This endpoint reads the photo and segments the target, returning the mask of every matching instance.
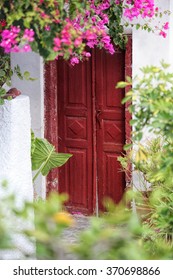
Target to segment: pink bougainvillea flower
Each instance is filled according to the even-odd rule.
[[[31,46],[29,44],[25,44],[27,45],[24,45],[22,49],[21,50],[21,51],[26,52],[30,52],[31,50]]]
[[[160,31],[159,35],[163,37],[164,38],[168,37],[167,36],[167,33],[163,31]]]
[[[124,16],[130,19],[131,20],[135,19],[133,18],[138,18],[139,16],[143,18],[145,18],[149,17],[149,18],[153,17],[156,10],[155,9],[154,0],[137,0],[135,1],[131,0],[127,0],[127,4],[129,4],[129,6],[124,9]]]
[[[84,57],[88,58],[91,57],[91,53],[84,51],[82,52],[84,53],[82,53]]]
[[[97,46],[97,41],[95,40],[91,41],[93,40],[91,40],[87,42],[87,46],[91,47],[89,48],[94,48],[95,46],[96,44]]]
[[[17,46],[14,46],[12,50],[14,50],[12,51],[16,53],[20,52],[20,50],[19,46],[15,45]]]
[[[11,32],[16,33],[14,34],[18,34],[21,30],[19,26],[11,26]]]
[[[45,28],[46,31],[50,31],[51,30],[50,26],[46,25]]]
[[[48,16],[45,12],[41,12],[40,15],[42,18],[47,19],[49,18],[49,14]]]
[[[55,38],[54,39],[54,43],[57,48],[60,48],[61,44],[61,40],[57,37]]]
[[[84,36],[86,40],[95,40],[97,37],[97,35],[90,30],[86,30],[86,31],[83,36]]]
[[[11,27],[8,31],[8,29],[3,30],[3,31],[1,34],[2,39],[0,45],[0,46],[4,48],[4,50],[6,53],[13,52],[27,52],[31,51],[31,47],[29,44],[30,41],[31,43],[34,39],[34,31],[31,29],[25,29],[22,37],[21,33],[20,35],[21,31],[20,27],[16,26],[11,26]],[[25,44],[23,44],[23,39],[25,42]],[[21,42],[21,46],[20,44]]]
[[[82,37],[79,37],[75,39],[74,44],[75,47],[79,47],[82,43]]]
[[[79,59],[76,57],[72,57],[70,60],[71,65],[74,66],[74,65],[79,63]]]
[[[169,22],[166,22],[163,27],[164,30],[168,30],[169,28]]]
[[[34,34],[35,34],[33,30],[31,29],[25,29],[23,37],[23,39],[25,39],[29,42],[30,42],[34,41]]]

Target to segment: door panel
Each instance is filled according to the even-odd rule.
[[[79,64],[73,67],[62,61],[57,61],[58,91],[58,132],[59,152],[67,152],[73,154],[72,158],[63,167],[59,168],[59,191],[69,193],[69,200],[66,206],[72,211],[79,211],[88,214],[94,212],[96,207],[95,193],[97,193],[98,205],[99,209],[103,209],[102,203],[104,196],[110,196],[114,201],[118,202],[122,196],[125,184],[125,180],[119,164],[116,158],[121,154],[125,140],[125,110],[121,102],[123,96],[122,89],[115,89],[115,84],[119,81],[124,79],[124,68],[125,64],[124,59],[125,56],[123,52],[116,52],[113,56],[102,51],[93,51],[91,60]]]
[[[67,192],[69,195],[68,207],[72,210],[86,212],[92,212],[93,207],[92,202],[93,202],[92,195],[93,192],[92,187],[92,144],[91,101],[91,62],[80,63],[73,68],[63,61],[59,61],[58,64],[58,119],[59,152],[67,152],[73,154],[68,163],[59,169],[59,192]]]
[[[113,56],[101,50],[96,52],[96,92],[96,115],[99,119],[97,122],[97,177],[98,199],[99,209],[103,209],[102,202],[104,198],[108,196],[118,203],[122,197],[125,184],[125,179],[116,157],[120,156],[123,150],[123,146],[125,141],[125,112],[124,107],[121,102],[123,96],[122,89],[114,89],[117,82],[124,79],[124,52],[116,52]]]

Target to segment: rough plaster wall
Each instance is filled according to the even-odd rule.
[[[8,183],[8,187],[7,191],[10,193],[15,193],[17,201],[17,207],[21,207],[26,199],[28,201],[33,201],[33,196],[32,175],[31,170],[30,147],[31,146],[30,139],[31,120],[30,117],[30,108],[29,97],[22,95],[11,101],[6,100],[4,105],[0,106],[0,152],[1,150],[0,159],[0,183],[5,179]],[[32,253],[34,250],[33,246],[28,242],[27,242],[23,236],[19,235],[17,236],[13,236],[18,247],[20,247],[29,253]],[[11,251],[7,254],[3,255],[4,259],[9,258],[11,259],[16,258],[20,258],[23,256],[17,251]],[[10,216],[7,222],[13,222],[13,226],[19,229],[23,227],[31,227],[32,223],[21,224],[20,221],[10,221]],[[3,193],[1,189],[1,196]],[[1,254],[2,257],[2,251]]]
[[[31,109],[31,125],[34,132],[37,137],[44,137],[44,88],[43,65],[43,61],[41,57],[35,53],[32,52],[28,53],[12,54],[11,59],[12,67],[18,64],[20,67],[22,72],[29,71],[31,76],[37,80],[31,81],[21,80],[15,75],[13,76],[12,81],[12,86],[17,88],[24,94],[28,95],[30,99]],[[41,196],[39,197],[45,198],[46,193],[45,186],[45,178],[41,176],[37,179],[35,186],[34,185],[36,195]]]

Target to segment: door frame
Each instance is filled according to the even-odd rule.
[[[44,88],[44,104],[45,134],[45,138],[49,141],[54,145],[57,150],[58,148],[58,124],[57,120],[58,114],[57,86],[57,61],[53,61],[45,64],[44,71],[44,79],[45,83]],[[128,41],[126,46],[125,55],[125,68],[124,77],[128,76],[132,77],[132,36],[128,34]],[[46,182],[46,195],[53,191],[58,192],[58,181],[57,176],[59,170],[55,169],[48,174]],[[130,123],[131,115],[128,110],[129,104],[126,103],[125,108],[125,142],[130,144],[131,138],[131,128]],[[96,170],[94,167],[93,174],[93,191],[94,189],[93,197],[93,201],[95,201],[95,205],[97,205],[97,193],[96,188],[97,190],[96,181],[94,179],[96,175]],[[95,97],[93,93],[95,86],[92,82],[92,100],[95,105]],[[92,75],[95,75],[95,66],[93,61],[92,64]],[[128,179],[129,175],[124,179],[126,179],[126,186],[129,184]],[[96,154],[94,154],[94,166],[96,166],[95,162],[96,160]],[[94,124],[96,121],[93,113],[93,122]],[[94,104],[93,108],[93,112],[95,111]],[[130,90],[127,87],[125,91]],[[92,145],[96,144],[94,141]],[[92,140],[95,141],[95,139]],[[96,211],[97,213],[97,208]]]

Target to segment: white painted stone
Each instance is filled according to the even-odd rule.
[[[22,95],[10,101],[6,100],[4,105],[0,106],[0,185],[3,180],[6,180],[8,183],[8,189],[4,191],[10,193],[14,193],[16,196],[16,204],[18,208],[22,207],[24,201],[33,201],[33,187],[32,183],[31,160],[30,154],[31,144],[31,129],[30,108],[29,97]],[[34,252],[33,245],[27,242],[23,236],[19,234],[20,235],[13,235],[13,237],[17,246],[26,252],[30,253]],[[9,223],[17,229],[27,228],[34,226],[29,221],[24,224],[19,221],[21,220],[11,221],[9,216],[9,219],[7,219],[7,223]],[[22,258],[22,255],[19,250],[6,252],[7,256],[6,257],[11,259],[16,258]],[[4,195],[1,189],[0,196]],[[33,213],[30,214],[33,216]]]
[[[32,129],[37,137],[44,137],[44,82],[43,63],[43,59],[37,54],[33,52],[28,53],[11,53],[11,61],[12,67],[19,65],[22,72],[29,71],[32,78],[37,79],[33,81],[20,80],[15,74],[12,78],[12,86],[17,88],[22,92],[28,95],[30,99],[31,109],[31,125]],[[46,192],[45,179],[43,176],[39,176],[35,184],[35,189],[36,195],[41,197],[44,199],[46,196]]]

